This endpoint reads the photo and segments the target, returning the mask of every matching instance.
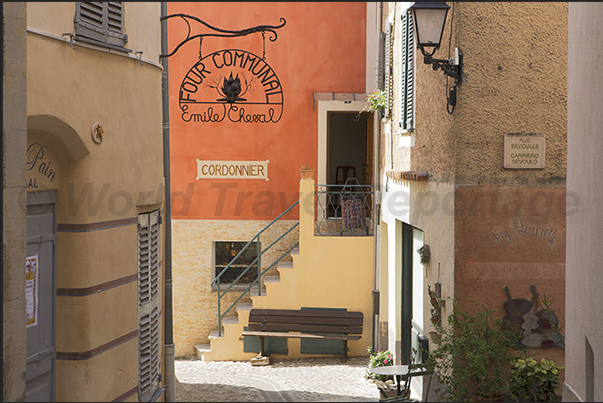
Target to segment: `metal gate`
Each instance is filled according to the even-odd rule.
[[[57,195],[56,191],[28,193],[27,197],[27,248],[26,283],[25,287],[26,295],[27,328],[26,401],[53,401],[55,396],[55,333],[56,257],[55,251],[56,239],[56,207]]]

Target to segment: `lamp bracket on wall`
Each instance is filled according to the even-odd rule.
[[[186,43],[197,38],[201,41],[205,37],[237,37],[244,36],[261,31],[263,38],[266,31],[272,34],[268,39],[272,42],[276,41],[277,37],[276,29],[282,28],[286,24],[286,20],[282,17],[280,18],[281,24],[276,26],[268,25],[261,25],[241,30],[227,30],[214,27],[200,19],[191,15],[181,14],[170,14],[172,15],[161,16],[160,21],[175,17],[180,17],[185,21],[188,27],[188,32],[186,38],[178,44],[172,52],[166,55],[160,55],[160,57],[169,57],[173,55]],[[190,27],[189,19],[200,23],[218,33],[211,33],[199,34],[191,36],[191,25]]]
[[[424,64],[431,64],[434,71],[436,71],[441,68],[445,74],[455,79],[455,84],[461,84],[462,78],[462,62],[463,54],[458,52],[458,48],[455,48],[455,57],[449,60],[443,59],[435,59],[430,55],[424,53]]]

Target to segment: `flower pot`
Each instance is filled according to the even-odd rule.
[[[300,173],[301,179],[305,179],[312,178],[314,174],[315,169],[300,169]]]

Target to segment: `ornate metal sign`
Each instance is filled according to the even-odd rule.
[[[282,24],[278,26],[263,25],[240,31],[231,31],[215,28],[195,17],[182,14],[173,14],[163,18],[180,17],[185,20],[189,28],[188,36],[171,53],[161,57],[170,57],[185,43],[199,37],[199,59],[188,72],[182,81],[179,92],[179,106],[181,110],[181,119],[186,122],[195,123],[217,123],[225,121],[236,123],[276,123],[282,118],[284,99],[282,86],[275,72],[265,60],[265,30],[273,35],[268,39],[273,42],[277,37],[275,30],[284,26],[286,22],[281,18]],[[230,37],[247,35],[255,32],[261,32],[263,41],[263,53],[262,57],[242,49],[222,49],[203,57],[201,50],[203,36]],[[220,34],[202,34],[190,36],[190,26],[187,17],[199,22]]]

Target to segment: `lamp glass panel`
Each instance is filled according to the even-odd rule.
[[[440,44],[447,11],[446,9],[415,9],[415,23],[417,28],[418,44],[424,46],[439,46]]]

